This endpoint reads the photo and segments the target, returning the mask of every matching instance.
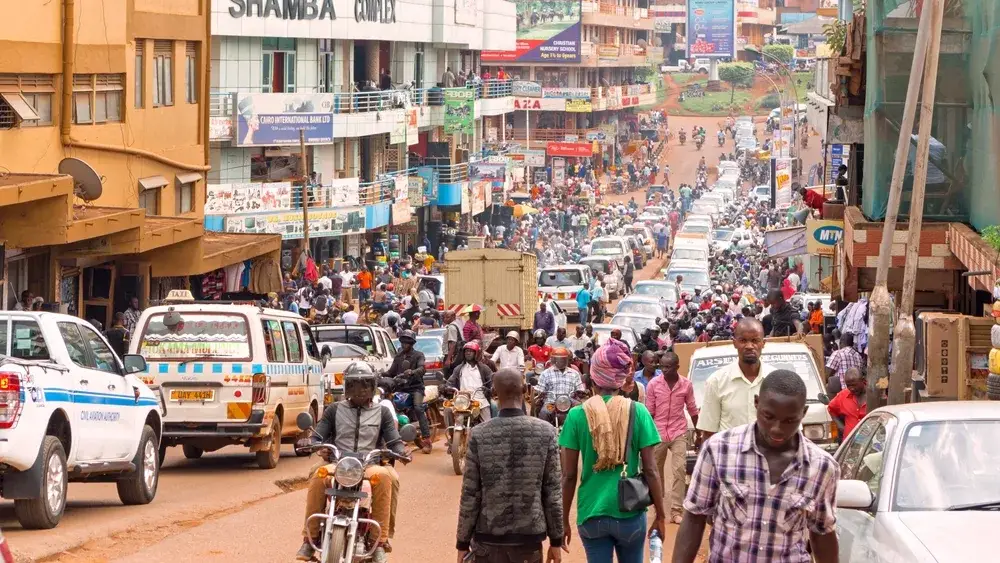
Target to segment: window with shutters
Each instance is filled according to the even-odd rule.
[[[0,128],[52,126],[52,101],[55,94],[54,83],[54,75],[48,74],[0,74]]]
[[[143,95],[144,97],[144,63],[145,39],[136,39],[134,67],[134,107],[141,110],[144,106]]]
[[[197,103],[197,59],[196,42],[188,41],[186,44],[186,102],[192,104]]]
[[[96,124],[122,121],[122,102],[124,90],[124,74],[98,74],[96,75],[74,75],[73,84],[73,119],[75,124]]]
[[[154,91],[153,102],[154,107],[173,106],[173,42],[168,40],[154,40],[153,72],[153,87]]]
[[[147,213],[147,216],[154,215],[159,215],[159,206],[160,188],[141,190],[138,197],[138,204],[139,208],[145,209]]]
[[[184,183],[179,183],[176,193],[176,214],[179,215],[193,211],[194,189],[195,186],[194,182],[186,182]]]

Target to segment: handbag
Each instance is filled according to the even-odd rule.
[[[623,468],[618,485],[618,503],[620,512],[634,512],[643,510],[652,504],[652,500],[646,479],[641,470],[641,460],[639,473],[634,477],[628,477],[628,464],[633,448],[632,442],[636,408],[634,400],[630,404],[629,425],[626,438],[626,448]]]

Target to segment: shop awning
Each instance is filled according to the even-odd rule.
[[[158,175],[139,179],[139,183],[143,190],[145,190],[161,188],[168,185],[166,178]]]
[[[281,236],[277,234],[259,234],[225,233],[209,231],[199,237],[145,253],[143,259],[152,263],[153,277],[182,276],[204,274],[227,266],[272,253],[277,260],[281,245]]]
[[[25,121],[40,120],[39,116],[36,112],[20,93],[2,92],[0,96],[17,114],[21,120]]]
[[[202,175],[198,173],[182,173],[176,175],[176,180],[178,184],[182,184],[195,183],[202,180]]]

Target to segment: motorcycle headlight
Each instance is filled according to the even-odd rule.
[[[460,410],[468,410],[471,406],[471,399],[468,395],[462,394],[458,394],[454,400],[454,405],[455,409]]]
[[[814,442],[828,438],[827,429],[826,425],[820,424],[803,425],[803,432],[804,436]]]
[[[352,457],[344,457],[338,463],[334,475],[335,479],[340,486],[348,488],[358,485],[364,477],[364,468],[361,461]]]
[[[567,412],[571,407],[571,403],[570,396],[562,395],[557,397],[555,403],[556,409],[561,412]]]

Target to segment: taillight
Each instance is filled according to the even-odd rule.
[[[252,381],[252,403],[259,404],[267,403],[269,391],[269,378],[263,373],[253,374]]]
[[[443,365],[443,363],[439,361],[434,361],[436,362],[427,362],[425,365],[425,369],[432,370],[438,370],[442,369]]]
[[[574,292],[570,294],[570,298],[572,299],[576,299],[578,293]]]
[[[15,426],[21,413],[23,406],[21,391],[20,375],[16,373],[0,373],[0,429],[9,429]]]

